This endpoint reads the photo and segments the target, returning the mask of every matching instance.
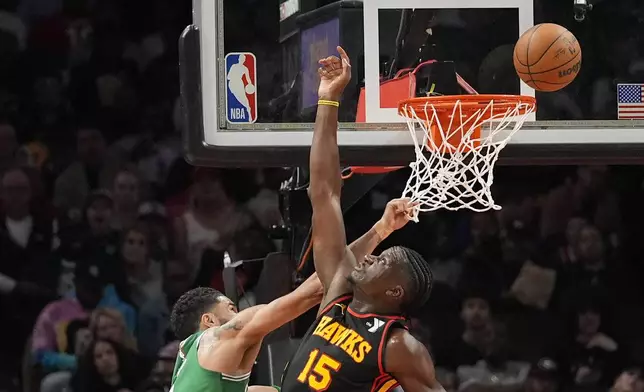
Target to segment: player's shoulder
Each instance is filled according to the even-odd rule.
[[[417,339],[405,328],[395,328],[391,330],[386,342],[386,347],[388,355],[402,356],[403,357],[409,355],[417,355],[428,351],[424,344]]]
[[[444,392],[444,389],[436,382],[434,364],[428,349],[422,342],[418,340],[406,329],[395,329],[390,335],[386,343],[385,352],[385,370],[399,380],[406,379],[410,379],[425,385],[432,391],[437,392]]]
[[[185,358],[188,352],[200,341],[202,337],[208,330],[204,331],[199,331],[189,336],[183,340],[179,344],[179,353],[178,353],[181,358]]]

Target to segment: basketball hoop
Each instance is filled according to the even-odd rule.
[[[403,166],[352,166],[347,169],[349,169],[347,174],[343,176],[344,179],[348,178],[354,174],[384,174],[398,170],[403,169]]]
[[[494,166],[502,149],[506,146],[509,140],[521,127],[536,107],[535,97],[503,95],[459,95],[455,96],[437,96],[408,99],[400,102],[397,113],[406,119],[415,147],[416,161],[410,164],[412,172],[402,196],[419,203],[418,211],[432,211],[443,208],[449,210],[470,209],[478,212],[501,209],[494,201],[491,192]]]

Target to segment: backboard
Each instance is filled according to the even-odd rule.
[[[432,91],[448,94],[466,93],[455,72],[479,93],[536,95],[538,109],[501,154],[501,163],[578,163],[598,160],[612,163],[644,161],[644,74],[644,32],[638,27],[644,20],[644,2],[633,0],[586,0],[547,0],[366,0],[362,1],[296,0],[193,0],[193,25],[186,29],[180,40],[181,87],[186,125],[185,147],[188,158],[193,164],[211,166],[286,166],[306,163],[311,139],[317,99],[317,59],[334,54],[336,45],[344,46],[352,60],[352,80],[341,103],[339,141],[343,163],[354,165],[405,165],[414,159],[411,138],[404,122],[396,113],[396,102],[411,95],[422,96]],[[583,63],[579,75],[571,85],[556,93],[537,93],[517,78],[512,63],[512,49],[520,34],[540,22],[558,23],[574,33],[582,45]],[[416,86],[410,89],[407,69],[415,69]]]

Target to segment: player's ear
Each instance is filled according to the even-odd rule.
[[[402,299],[404,296],[404,290],[402,286],[398,285],[394,286],[396,287],[391,288],[386,291],[387,296],[388,296],[395,299]]]
[[[218,320],[213,313],[203,313],[201,317],[201,324],[208,328],[219,326],[220,326],[220,324]]]

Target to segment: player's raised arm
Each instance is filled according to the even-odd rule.
[[[392,232],[400,229],[406,225],[411,219],[417,203],[412,203],[409,198],[393,199],[386,206],[382,218],[366,233],[361,237],[349,245],[349,248],[355,257],[356,260],[360,260],[373,252],[380,242],[384,241]]]
[[[348,248],[353,257],[345,257],[343,264],[339,266],[329,291],[328,300],[331,300],[339,295],[350,292],[351,286],[346,277],[355,266],[356,260],[361,260],[366,256],[372,254],[376,247],[389,236],[392,232],[405,226],[411,219],[416,203],[411,203],[409,199],[394,199],[388,203],[381,219],[373,225],[373,227],[359,238],[350,244]],[[323,301],[320,311],[325,307],[326,303]]]
[[[385,358],[386,372],[390,373],[400,384],[402,388],[405,392],[445,392],[444,388],[438,383],[435,377],[435,371],[433,362],[425,346],[413,337],[407,330],[399,329],[393,331],[386,345],[386,353]]]
[[[312,229],[313,252],[316,270],[325,290],[325,295],[345,259],[353,257],[352,253],[348,251],[340,201],[341,187],[341,175],[338,143],[337,145],[338,107],[342,94],[351,77],[351,66],[346,52],[339,47],[340,58],[333,56],[320,60],[320,84],[318,93],[320,101],[318,106],[310,155],[310,177],[309,194],[313,208]],[[345,293],[332,293],[328,296],[340,295]]]

